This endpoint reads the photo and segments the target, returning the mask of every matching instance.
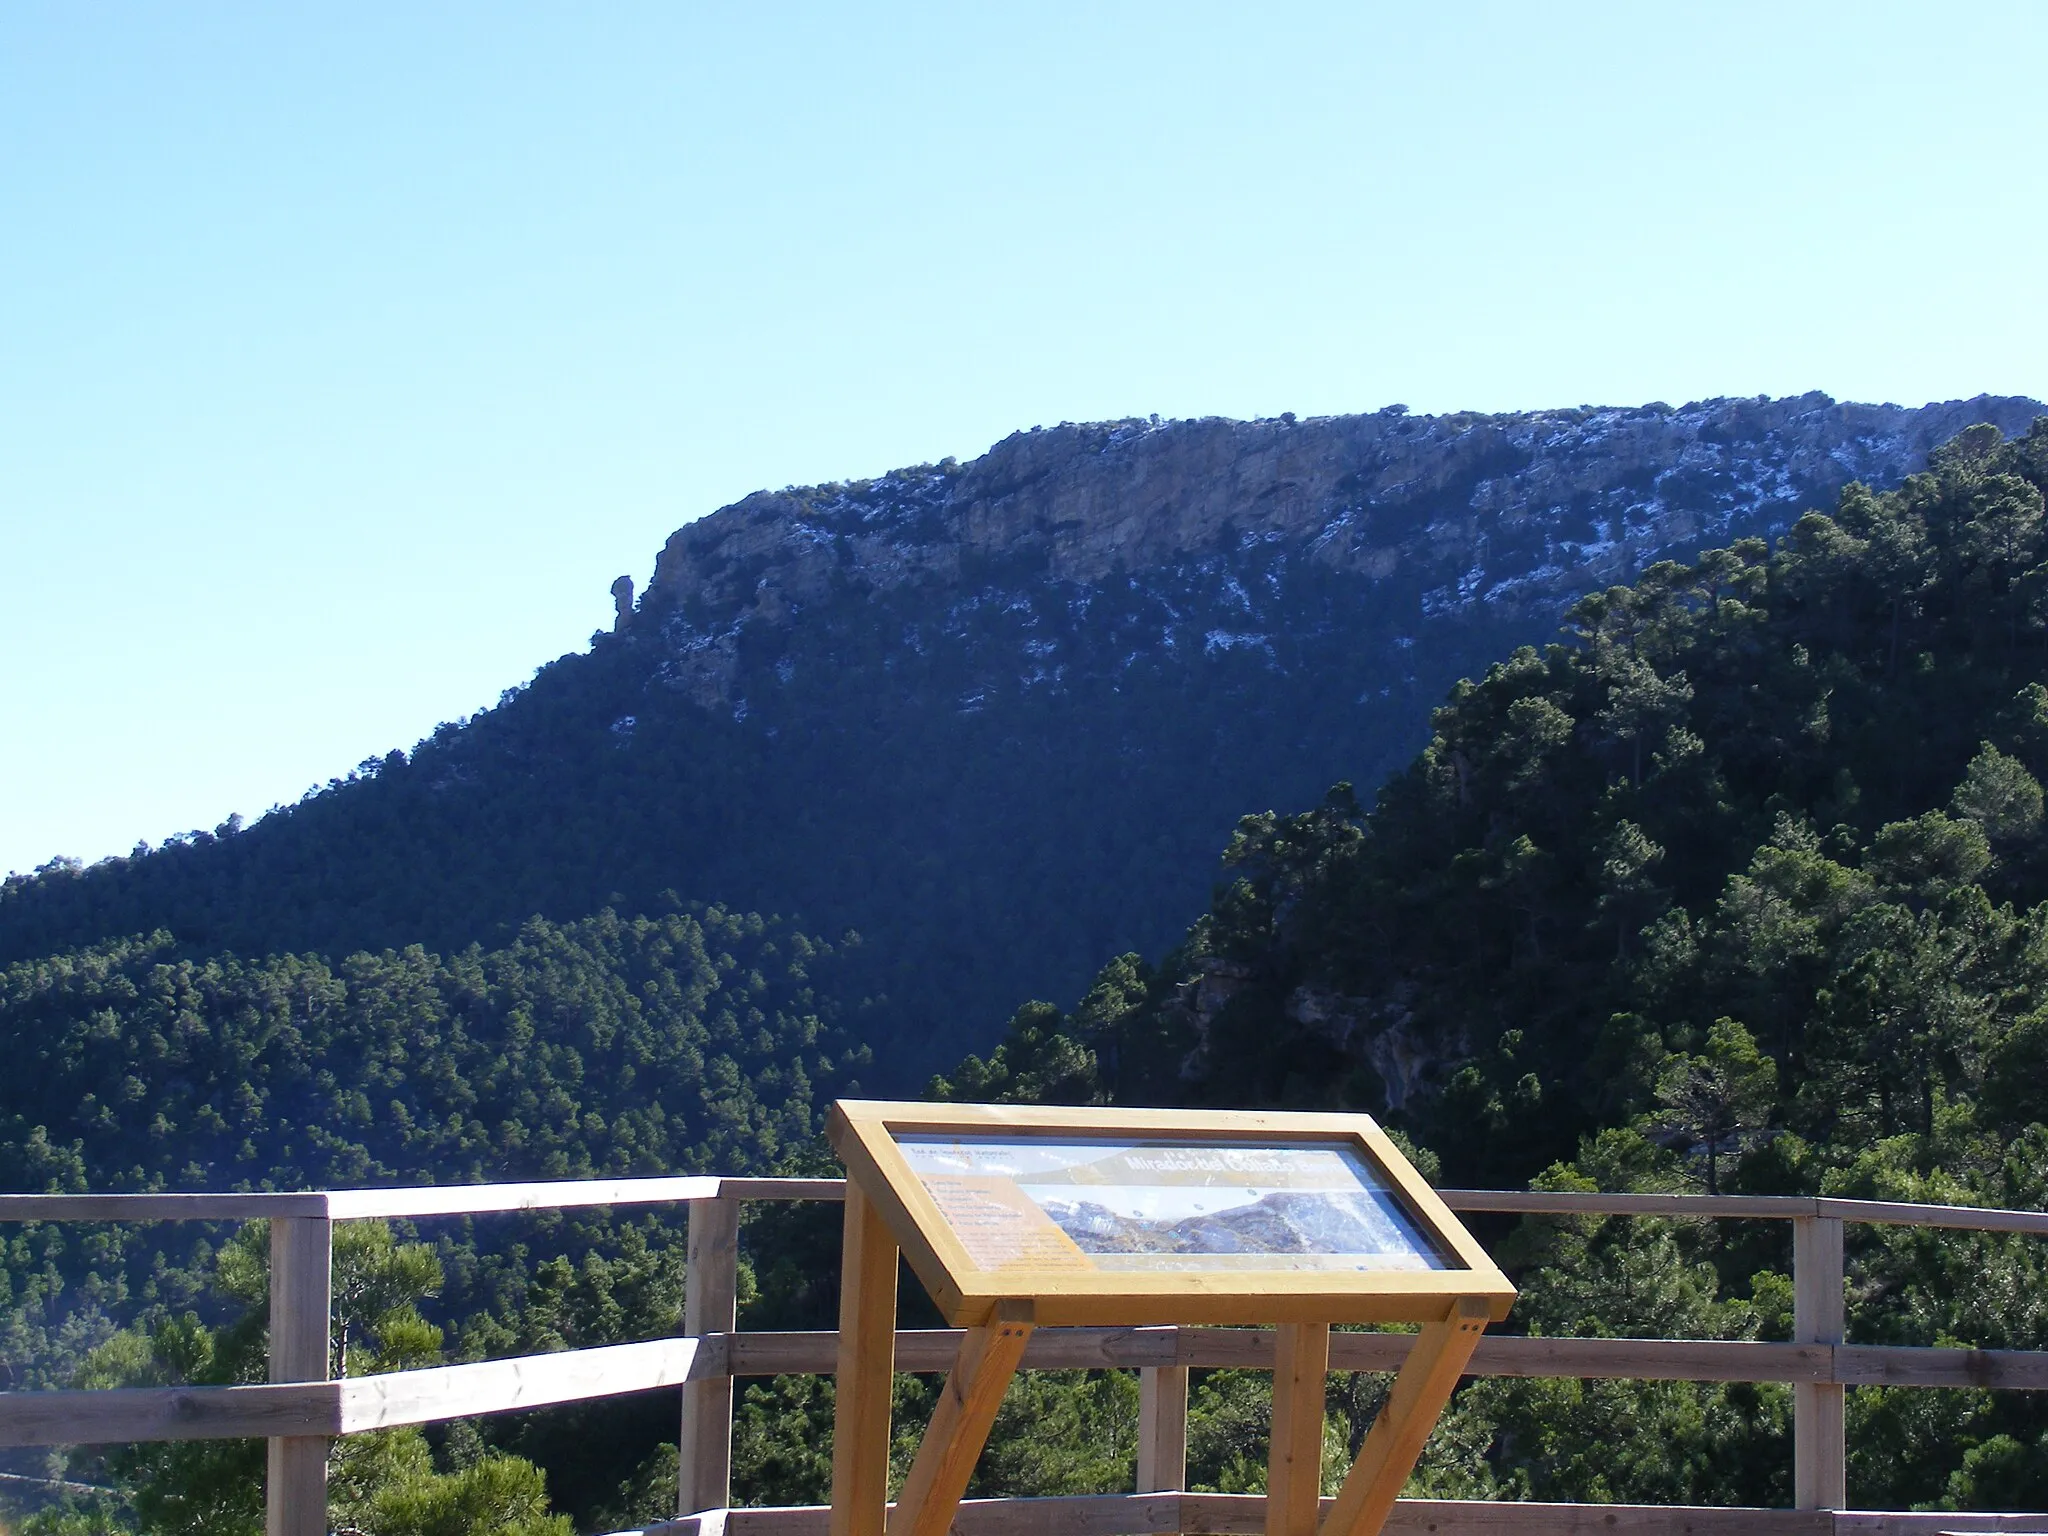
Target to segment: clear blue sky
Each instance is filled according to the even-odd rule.
[[[1113,416],[1513,408],[1806,391],[1915,403],[1988,391],[2047,394],[2048,8],[2038,5],[1160,6],[99,5],[12,0],[0,12],[0,870],[107,852],[269,806],[482,705],[607,622],[614,576],[644,577],[671,529],[749,491],[976,453],[1017,426]]]

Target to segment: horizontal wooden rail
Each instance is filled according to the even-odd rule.
[[[89,1194],[0,1194],[0,1222],[218,1220],[300,1216],[331,1219],[416,1218],[612,1206],[680,1203],[718,1198],[748,1201],[843,1201],[843,1179],[676,1177],[463,1185],[401,1186],[320,1192]],[[2048,1212],[1800,1196],[1727,1196],[1675,1193],[1613,1193],[1444,1189],[1438,1192],[1454,1212],[1788,1220],[1817,1217],[1857,1224],[1885,1224],[2048,1235]]]
[[[551,1181],[530,1183],[393,1187],[330,1192],[327,1216],[339,1220],[373,1218],[446,1216],[683,1202],[718,1197],[723,1180],[713,1177],[666,1177],[604,1180]]]
[[[10,1393],[0,1394],[0,1447],[207,1439],[342,1435],[679,1386],[694,1373],[717,1374],[708,1358],[700,1368],[698,1340],[678,1338],[319,1382]]]
[[[1816,1217],[1857,1224],[1900,1225],[2048,1235],[2048,1213],[1925,1203],[1871,1201],[1820,1196],[1735,1196],[1650,1192],[1617,1193],[1443,1189],[1437,1192],[1451,1209],[1459,1212],[1789,1220]],[[844,1180],[721,1179],[721,1195],[750,1200],[844,1200]]]
[[[1693,1536],[1936,1536],[1940,1533],[2048,1533],[2048,1515],[1809,1510],[1402,1499],[1384,1527],[1389,1536]],[[1170,1536],[1182,1532],[1227,1536],[1262,1536],[1267,1511],[1263,1494],[1157,1493],[963,1501],[954,1528],[959,1536]],[[824,1506],[723,1509],[654,1525],[621,1536],[826,1536],[830,1511]]]
[[[242,1220],[281,1217],[324,1217],[331,1195],[321,1192],[295,1193],[249,1193],[49,1194],[0,1194],[0,1222],[80,1221],[143,1222],[182,1220]]]
[[[444,1216],[682,1202],[718,1196],[722,1183],[742,1183],[709,1176],[635,1179],[546,1181],[534,1183],[407,1186],[319,1192],[177,1193],[44,1195],[0,1194],[0,1221],[108,1221],[219,1220],[301,1217],[332,1220]]]
[[[653,1178],[379,1187],[335,1191],[291,1192],[50,1194],[0,1194],[0,1222],[226,1220],[303,1217],[339,1220],[436,1217],[613,1206],[685,1203],[705,1199],[838,1201],[844,1198],[843,1180],[680,1176]]]
[[[1446,1189],[1437,1192],[1452,1210],[1463,1212],[1653,1216],[1679,1218],[1792,1220],[1817,1217],[1857,1224],[1888,1224],[2048,1235],[2048,1213],[1903,1202],[1884,1202],[1812,1196],[1725,1196],[1672,1193],[1616,1193],[1470,1190]]]
[[[1744,1341],[1488,1336],[1482,1339],[1467,1370],[1473,1376],[1819,1383],[2048,1390],[2048,1353]],[[1227,1368],[1271,1370],[1276,1338],[1271,1330],[1164,1326],[1140,1328],[1058,1328],[1037,1330],[1024,1353],[1025,1369]],[[705,1370],[743,1377],[832,1373],[837,1355],[835,1332],[760,1332],[705,1336]],[[1332,1370],[1392,1372],[1399,1369],[1413,1344],[1413,1334],[1340,1332],[1330,1338]],[[939,1373],[950,1368],[962,1335],[956,1330],[899,1331],[894,1355],[897,1370]]]
[[[1793,1220],[1817,1217],[1859,1224],[1886,1224],[2048,1235],[2048,1213],[1909,1202],[1885,1202],[1818,1196],[1735,1196],[1650,1192],[1617,1193],[1443,1189],[1437,1192],[1452,1210],[1467,1213],[1499,1213],[1658,1216],[1677,1218]],[[749,1200],[844,1200],[843,1179],[729,1179],[720,1180],[720,1195]]]
[[[687,1337],[319,1382],[0,1394],[0,1447],[289,1436],[342,1436],[369,1430],[520,1410],[738,1376],[830,1373],[835,1365],[836,1333],[822,1332],[743,1332]],[[1781,1382],[2048,1390],[2048,1355],[2021,1352],[1716,1341],[1497,1337],[1483,1339],[1468,1368],[1474,1376]],[[1272,1369],[1275,1337],[1271,1330],[1171,1327],[1038,1330],[1022,1362],[1029,1369],[1184,1367]],[[1332,1335],[1330,1365],[1336,1370],[1395,1371],[1413,1346],[1412,1334],[1341,1333]],[[944,1329],[900,1331],[894,1356],[901,1371],[942,1372],[953,1364],[961,1333]]]

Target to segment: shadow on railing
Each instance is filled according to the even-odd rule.
[[[736,1331],[738,1209],[745,1200],[844,1200],[841,1180],[685,1177],[264,1194],[0,1195],[0,1221],[270,1220],[272,1287],[270,1383],[258,1385],[0,1393],[0,1447],[259,1437],[268,1439],[267,1536],[325,1536],[327,1441],[342,1435],[668,1388],[681,1388],[680,1517],[647,1529],[648,1536],[827,1536],[827,1508],[728,1509],[734,1379],[835,1371],[837,1333]],[[1445,1191],[1453,1211],[1790,1220],[1794,1225],[1795,1338],[1789,1342],[1485,1337],[1470,1362],[1470,1375],[1781,1382],[1794,1386],[1794,1510],[1402,1500],[1388,1531],[1550,1536],[1764,1532],[1772,1536],[2048,1530],[2048,1515],[1846,1511],[1843,1397],[1850,1384],[2048,1390],[2048,1352],[1857,1346],[1843,1341],[1843,1224],[1865,1223],[2048,1235],[2048,1213],[1801,1197]],[[684,1333],[677,1338],[329,1381],[333,1222],[683,1203],[689,1218]],[[959,1536],[1107,1536],[1191,1532],[1252,1536],[1264,1529],[1264,1497],[1184,1492],[1189,1369],[1272,1367],[1274,1344],[1269,1330],[1171,1326],[1037,1330],[1023,1368],[1126,1368],[1141,1372],[1138,1491],[1086,1497],[968,1501],[959,1512]],[[1331,1337],[1332,1370],[1395,1371],[1411,1346],[1411,1335],[1343,1332]],[[897,1370],[938,1372],[950,1367],[960,1335],[951,1329],[899,1332]]]

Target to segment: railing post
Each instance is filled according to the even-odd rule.
[[[278,1217],[271,1220],[269,1379],[273,1382],[325,1381],[330,1371],[332,1222],[325,1217]],[[266,1536],[327,1536],[327,1438],[314,1436],[270,1437],[267,1449]]]
[[[1846,1507],[1845,1387],[1833,1382],[1794,1382],[1794,1503],[1798,1509],[1840,1509]],[[1845,1326],[1843,1221],[1825,1217],[1794,1217],[1795,1343],[1842,1344]]]
[[[731,1333],[736,1326],[738,1199],[720,1197],[687,1202],[688,1224],[684,1332],[689,1337]],[[726,1508],[730,1503],[730,1472],[734,1390],[730,1373],[687,1383],[683,1389],[678,1476],[679,1514],[687,1515]]]
[[[1141,1367],[1136,1487],[1138,1492],[1176,1491],[1185,1488],[1189,1370],[1185,1366]]]

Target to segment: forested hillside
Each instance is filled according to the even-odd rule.
[[[1453,683],[1526,641],[1548,641],[1569,601],[1664,556],[1783,528],[1806,505],[1828,505],[1849,478],[1896,485],[1939,440],[1977,420],[2024,432],[2038,405],[1991,397],[1914,409],[1841,404],[1818,396],[1499,415],[1113,423],[1017,433],[979,460],[748,498],[675,534],[642,601],[587,653],[561,658],[486,714],[376,759],[295,806],[86,869],[58,865],[0,889],[0,960],[164,930],[188,957],[504,945],[530,915],[570,922],[598,909],[653,911],[662,892],[788,917],[812,933],[866,937],[846,975],[876,1005],[867,1023],[880,1081],[904,1088],[993,1040],[1019,996],[1072,990],[1114,953],[1163,949],[1206,896],[1215,858],[1242,812],[1310,804],[1337,777],[1373,787],[1425,743],[1429,710]]]
[[[835,949],[761,919],[714,909],[627,920],[608,912],[567,926],[532,920],[506,949],[435,957],[416,947],[329,963],[311,956],[184,960],[162,934],[0,969],[0,1013],[10,1070],[0,1080],[0,1124],[15,1130],[0,1143],[9,1188],[90,1177],[93,1188],[335,1187],[429,1177],[435,1182],[761,1169],[814,1134],[815,1084],[842,1089],[847,1066],[858,1063],[829,989]],[[30,1122],[58,1126],[69,1140],[59,1163],[39,1138],[19,1134]]]
[[[782,925],[714,908],[627,920],[608,912],[566,926],[531,920],[504,949],[433,956],[416,947],[329,963],[312,956],[182,958],[168,936],[118,941],[0,971],[0,1186],[12,1190],[292,1188],[697,1172],[772,1171],[812,1152],[824,1105],[859,1084],[858,1020],[834,1001],[838,952]],[[681,1296],[683,1234],[662,1214],[571,1213],[429,1223],[424,1244],[397,1244],[380,1222],[342,1228],[337,1296],[359,1339],[353,1370],[656,1336],[673,1330]],[[175,1223],[118,1227],[29,1224],[0,1230],[0,1391],[94,1383],[263,1380],[263,1229]],[[221,1532],[261,1528],[260,1447],[197,1444],[115,1459],[112,1469],[141,1490],[149,1530]],[[598,1436],[575,1413],[489,1426],[495,1438],[537,1456],[570,1509],[610,1495],[673,1425],[672,1405],[606,1404]],[[499,1454],[483,1484],[434,1483],[419,1435],[359,1455],[353,1475],[364,1498],[466,1499],[491,1493],[546,1508],[539,1470]],[[448,1525],[426,1529],[488,1536],[495,1517]],[[12,1470],[37,1471],[36,1453],[14,1453]],[[467,1468],[484,1446],[467,1430]]]

